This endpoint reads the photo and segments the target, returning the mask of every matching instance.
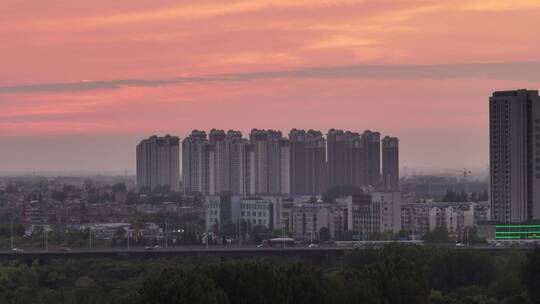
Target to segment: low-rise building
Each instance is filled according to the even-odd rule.
[[[353,239],[368,239],[372,233],[398,233],[401,229],[402,214],[401,213],[401,194],[398,192],[372,192],[371,194],[365,193],[366,194],[355,195],[343,198],[337,200],[338,204],[347,208],[347,229],[353,233]]]
[[[441,202],[436,203],[433,202],[429,203],[416,203],[404,204],[401,209],[401,225],[403,230],[408,233],[411,238],[416,239],[423,237],[425,234],[438,228],[444,228],[451,234],[458,237],[462,236],[475,226],[482,219],[488,217],[489,213],[489,208],[483,203]]]

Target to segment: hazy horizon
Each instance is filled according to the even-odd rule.
[[[1,3],[0,37],[10,43],[2,45],[0,84],[0,172],[124,172],[135,168],[135,145],[142,139],[151,135],[173,134],[183,138],[193,129],[240,129],[246,136],[251,128],[279,129],[286,133],[293,128],[326,130],[333,128],[361,131],[369,129],[400,138],[400,167],[425,168],[485,169],[488,162],[488,99],[493,91],[525,88],[535,90],[540,89],[540,39],[536,24],[540,17],[540,1],[458,0],[447,3],[431,0],[391,1],[281,1],[271,0],[222,2],[207,0],[192,2],[126,0],[79,2],[60,0],[53,3]]]
[[[135,175],[135,146],[143,139],[153,135],[166,135],[162,134],[148,134],[139,136],[100,136],[95,138],[89,135],[84,135],[57,137],[41,137],[30,140],[19,140],[4,141],[0,138],[0,143],[3,151],[13,152],[0,154],[0,176],[19,175],[69,176],[88,175],[131,175]],[[409,144],[403,144],[404,139],[400,138],[400,155],[401,159],[400,166],[400,173],[402,177],[405,173],[403,169],[407,166],[409,177],[415,172],[419,174],[455,174],[460,176],[464,168],[471,171],[472,176],[481,179],[487,174],[487,162],[483,164],[464,166],[455,166],[442,164],[436,165],[424,165],[421,161],[422,157],[430,157],[425,155],[418,155],[416,164],[403,161],[403,151],[407,151]],[[181,134],[167,133],[167,134],[180,136],[181,140],[190,134]],[[249,136],[249,131],[242,131],[245,138]],[[14,165],[9,165],[9,160],[13,161]],[[286,130],[284,135],[287,136],[289,130]],[[20,150],[25,154],[15,153]],[[109,167],[105,164],[115,164]],[[352,130],[361,132],[364,130]],[[327,130],[322,130],[325,134]],[[47,162],[42,162],[46,158]]]

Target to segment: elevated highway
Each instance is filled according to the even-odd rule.
[[[107,248],[85,249],[75,249],[67,251],[43,250],[38,250],[27,249],[23,251],[0,250],[0,261],[4,260],[22,260],[26,261],[35,260],[64,259],[103,258],[124,259],[136,259],[171,258],[206,257],[214,257],[223,260],[256,257],[292,258],[310,261],[318,264],[331,263],[342,259],[345,255],[354,250],[353,247],[324,246],[311,248],[296,246],[285,248],[268,248],[246,247],[242,248],[236,247],[214,246],[207,248],[204,246],[193,246],[185,247],[147,249],[143,248]],[[529,250],[525,247],[500,247],[486,246],[460,247],[439,245],[439,246],[455,250],[478,250],[496,254]]]

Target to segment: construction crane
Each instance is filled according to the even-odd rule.
[[[463,170],[448,170],[448,172],[452,172],[454,176],[455,176],[458,181],[461,176],[465,186],[465,191],[468,195],[470,193],[469,184],[469,179],[472,173],[471,171],[466,168],[463,168]],[[457,193],[456,188],[455,182],[453,186],[453,191]]]

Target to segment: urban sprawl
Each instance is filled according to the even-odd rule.
[[[518,90],[495,92],[490,98],[490,171],[485,180],[471,179],[469,170],[433,175],[399,174],[399,139],[372,131],[356,132],[331,129],[324,135],[321,131],[292,129],[286,137],[281,131],[253,129],[246,139],[240,131],[211,129],[208,133],[197,129],[181,140],[178,136],[153,136],[143,140],[136,146],[136,182],[130,177],[24,177],[0,178],[0,215],[11,227],[0,226],[3,243],[8,241],[25,246],[41,246],[42,236],[50,233],[53,246],[93,246],[109,246],[151,246],[259,244],[265,240],[277,238],[313,243],[318,242],[406,240],[452,241],[461,244],[484,242],[533,241],[540,236],[540,172],[540,102],[537,91]]]

